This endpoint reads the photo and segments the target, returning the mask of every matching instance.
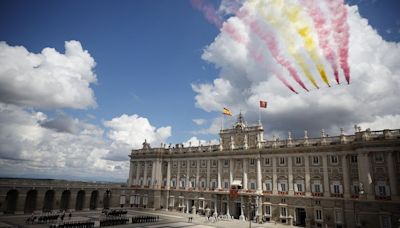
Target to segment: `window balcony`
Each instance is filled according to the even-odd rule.
[[[343,198],[343,193],[331,193],[330,195],[332,196],[330,197]]]
[[[297,196],[304,196],[305,194],[305,192],[295,192],[294,194]]]
[[[381,200],[383,201],[387,200],[391,200],[391,196],[375,196],[376,201],[377,200]]]
[[[359,197],[359,195],[357,194],[352,194],[351,197],[353,199],[358,199]]]
[[[288,195],[288,192],[286,191],[278,191],[278,195]]]
[[[272,191],[265,191],[264,189],[263,194],[270,195],[272,194]]]
[[[312,196],[319,197],[323,197],[323,193],[321,192],[312,192]]]
[[[149,185],[145,185],[144,188],[149,188]]]

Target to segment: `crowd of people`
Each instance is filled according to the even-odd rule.
[[[37,215],[33,214],[29,217],[27,218],[25,222],[28,224],[32,224],[37,223],[42,224],[46,224],[50,222],[53,222],[58,221],[59,218],[62,222],[64,219],[65,215],[65,211],[61,211],[59,212],[48,212],[41,214]],[[72,216],[71,213],[69,214],[70,218]]]
[[[132,217],[132,223],[140,223],[155,222],[159,221],[159,216],[135,216],[137,217]]]
[[[94,222],[86,221],[73,221],[69,222],[65,222],[60,224],[54,224],[49,226],[49,228],[93,228],[94,226]]]
[[[107,216],[122,216],[127,214],[127,210],[122,210],[123,209],[119,210],[106,210],[102,212]]]
[[[100,227],[110,226],[121,225],[127,224],[129,221],[130,220],[126,217],[111,217],[113,218],[109,218],[101,219],[100,222]]]

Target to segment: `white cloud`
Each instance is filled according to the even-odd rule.
[[[64,108],[73,108],[82,109],[96,105],[94,94],[89,84],[96,82],[96,76],[93,70],[95,66],[95,62],[88,52],[82,48],[80,42],[76,41],[67,41],[65,44],[65,54],[60,53],[52,48],[45,48],[38,54],[30,52],[22,46],[10,46],[4,42],[0,42],[0,102],[21,105],[29,107]]]
[[[198,138],[194,136],[182,144],[186,147],[197,147],[201,145],[204,146],[210,145],[214,145],[219,144],[219,141],[215,139],[207,141],[202,139],[198,139]]]
[[[198,119],[192,119],[192,120],[195,124],[201,126],[199,125],[204,125],[207,121],[208,120],[200,118]]]
[[[147,118],[141,117],[135,114],[130,116],[125,114],[118,117],[116,117],[109,121],[105,121],[103,124],[111,130],[108,133],[108,137],[118,142],[127,144],[134,148],[137,148],[141,147],[144,140],[153,145],[159,146],[161,142],[164,143],[167,138],[171,136],[171,126],[157,128],[151,125]]]
[[[103,159],[113,148],[110,144],[109,140],[104,139],[102,129],[94,125],[73,119],[75,127],[73,132],[69,132],[59,129],[64,129],[63,124],[54,124],[58,127],[45,128],[40,124],[44,122],[48,123],[53,120],[50,119],[42,113],[31,110],[26,110],[20,107],[13,105],[0,103],[0,173],[5,176],[45,177],[60,178],[83,178],[117,180],[125,180],[128,171],[127,158],[128,150],[125,151],[126,158],[123,162],[113,161]],[[63,119],[72,119],[65,115]],[[120,169],[115,169],[116,166],[123,167]]]
[[[324,87],[318,90],[313,90],[309,93],[303,92],[297,95],[291,92],[266,68],[276,64],[270,57],[263,44],[248,28],[244,28],[243,22],[236,19],[231,19],[226,22],[249,38],[249,43],[247,47],[257,47],[264,50],[264,64],[255,61],[242,44],[233,40],[232,35],[228,34],[223,30],[205,50],[202,58],[220,68],[220,76],[211,83],[193,84],[192,88],[196,93],[196,105],[206,111],[215,111],[220,112],[221,107],[228,106],[237,114],[241,109],[249,123],[255,123],[258,118],[258,100],[265,100],[269,101],[268,108],[262,112],[264,126],[267,133],[283,131],[286,136],[288,130],[292,130],[294,135],[299,137],[303,137],[303,130],[309,130],[310,135],[319,135],[322,128],[326,129],[330,135],[338,134],[340,126],[350,131],[353,125],[359,123],[374,123],[372,126],[376,129],[386,128],[385,122],[395,121],[396,117],[400,112],[400,104],[398,100],[400,93],[400,47],[398,43],[384,41],[374,29],[360,15],[356,6],[348,7],[349,16],[348,21],[350,28],[349,61],[351,69],[351,85],[345,85],[343,74],[341,76],[342,85],[335,85],[330,88]],[[299,87],[285,74],[289,81],[300,91]],[[334,85],[334,75],[329,75],[330,82]],[[278,66],[278,72],[284,72]],[[395,116],[394,120],[389,116]],[[307,81],[304,76],[303,81]]]

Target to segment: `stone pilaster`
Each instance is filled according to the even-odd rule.
[[[256,172],[257,171],[256,175],[257,179],[257,193],[262,193],[262,180],[261,165],[261,161],[260,157],[257,157],[257,168]]]
[[[395,172],[395,168],[394,159],[392,154],[393,154],[392,152],[388,152],[387,155],[387,162],[388,168],[389,180],[391,195],[393,200],[398,200],[399,198],[397,190],[397,184],[396,180],[397,178]]]
[[[311,190],[310,175],[309,160],[309,156],[307,155],[303,157],[304,159],[305,175],[305,192],[306,196],[311,196]]]
[[[248,160],[249,159],[245,158],[242,160],[243,164],[243,190],[247,190],[248,189],[247,185],[248,186],[247,170]]]
[[[293,178],[293,170],[292,161],[292,157],[288,157],[287,160],[288,158],[288,185],[289,189],[288,194],[290,195],[294,195]]]
[[[323,185],[324,195],[325,197],[329,197],[330,195],[329,178],[328,168],[327,159],[327,155],[322,155],[323,174]]]
[[[344,194],[344,198],[349,198],[350,196],[350,184],[349,171],[347,157],[346,155],[342,155],[342,162],[343,180]]]
[[[277,185],[278,185],[277,180],[277,165],[276,161],[277,162],[275,157],[270,158],[272,159],[272,164],[273,172],[272,177],[273,181],[272,179],[273,184],[272,182],[273,188],[273,194],[276,195],[278,194],[278,190]]]

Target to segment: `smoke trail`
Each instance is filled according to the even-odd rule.
[[[251,57],[262,66],[263,66],[264,59],[263,55],[257,53],[257,51],[249,47],[248,43],[248,39],[237,31],[230,23],[224,23],[222,29],[225,32],[230,35],[231,38],[240,44],[244,45],[248,51],[250,56]],[[299,94],[282,75],[273,68],[271,69],[270,67],[269,71],[272,71],[273,74],[287,87],[293,92],[297,94]]]
[[[278,43],[274,34],[261,28],[261,26],[254,20],[249,19],[247,10],[242,9],[237,13],[237,17],[250,27],[252,32],[258,36],[266,45],[270,51],[272,56],[275,60],[278,63],[287,69],[293,78],[304,90],[309,91],[305,85],[300,78],[296,70],[289,61],[284,58],[280,53],[279,46],[278,48]]]
[[[259,11],[263,16],[274,28],[278,30],[280,35],[282,35],[288,46],[289,53],[293,56],[297,63],[301,68],[306,76],[309,80],[314,86],[315,88],[319,89],[319,87],[307,66],[307,65],[303,58],[300,54],[298,50],[297,46],[293,39],[293,34],[289,32],[288,28],[288,24],[284,24],[283,21],[278,19],[272,15],[270,15],[259,9]],[[275,10],[278,11],[278,9]]]
[[[343,0],[331,0],[329,6],[329,8],[333,14],[333,18],[331,22],[334,28],[334,39],[338,46],[338,50],[340,65],[344,73],[346,81],[349,85],[350,81],[350,68],[348,62],[348,56],[349,34],[349,27],[347,21],[347,16],[348,12]]]
[[[323,13],[315,0],[302,0],[302,3],[306,6],[308,13],[312,19],[317,32],[318,37],[319,41],[319,45],[323,52],[325,57],[331,65],[337,84],[339,84],[339,76],[337,62],[337,58],[336,54],[331,47],[329,42],[330,30],[327,26],[327,21]]]
[[[222,20],[219,15],[218,15],[216,10],[212,4],[207,2],[203,0],[191,0],[191,3],[193,7],[201,11],[204,15],[207,20],[211,23],[215,25],[219,28],[222,26]]]
[[[327,78],[325,70],[319,58],[318,54],[316,50],[316,45],[314,40],[311,34],[312,28],[300,15],[302,9],[299,6],[287,4],[283,8],[283,12],[286,18],[288,18],[291,23],[296,28],[297,32],[302,38],[304,42],[304,46],[308,52],[311,58],[315,64],[318,71],[323,81],[329,86],[330,86],[329,82]],[[285,4],[280,0],[272,0],[277,6]]]

